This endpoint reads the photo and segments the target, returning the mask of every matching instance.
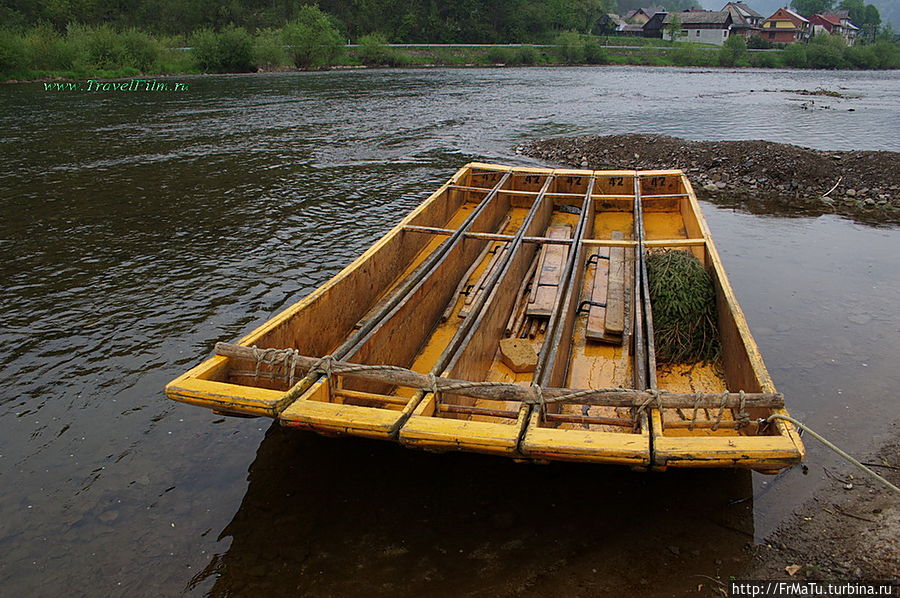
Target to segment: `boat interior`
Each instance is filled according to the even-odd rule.
[[[277,417],[282,425],[331,434],[349,434],[398,441],[408,446],[435,451],[462,450],[504,455],[530,461],[571,460],[626,464],[639,469],[664,469],[671,466],[748,467],[771,472],[798,461],[803,447],[790,423],[764,423],[766,416],[784,409],[659,409],[657,405],[605,406],[580,395],[544,400],[543,389],[639,389],[687,393],[775,393],[774,388],[731,289],[687,178],[679,171],[603,171],[519,168],[473,163],[466,166],[364,254],[322,287],[240,341],[240,345],[254,348],[254,359],[216,355],[167,386],[169,397],[229,414]],[[646,255],[661,250],[689,251],[701,260],[714,282],[722,349],[718,360],[706,363],[656,363],[651,303],[646,284]],[[436,378],[483,383],[507,383],[529,388],[532,401],[471,396],[464,387],[437,393],[436,388],[406,387],[345,374],[305,370],[267,356],[280,349],[293,349],[305,356],[336,359],[363,366],[394,366]]]

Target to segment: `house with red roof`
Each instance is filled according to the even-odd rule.
[[[763,22],[761,37],[775,43],[792,43],[800,41],[806,41],[811,37],[812,29],[809,20],[786,8],[781,8]]]
[[[839,35],[843,37],[848,45],[853,45],[860,31],[848,18],[840,15],[824,13],[812,15],[809,20],[813,30],[813,34],[817,35],[821,33]],[[838,12],[836,11],[827,11],[830,12]]]

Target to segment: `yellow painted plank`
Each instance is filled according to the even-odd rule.
[[[525,420],[521,417],[509,424],[493,423],[437,417],[432,417],[413,415],[400,430],[399,438],[402,443],[410,446],[435,450],[463,450],[493,454],[508,455],[516,454],[518,439]]]
[[[274,408],[279,399],[283,397],[285,393],[281,391],[237,385],[214,381],[182,377],[166,386],[165,392],[169,398],[178,401],[222,411],[251,415],[274,417]]]
[[[279,420],[282,425],[331,433],[349,434],[377,438],[389,439],[405,414],[401,411],[344,404],[331,403],[311,400],[297,400],[279,415]]]

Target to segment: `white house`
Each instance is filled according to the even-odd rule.
[[[733,23],[731,14],[727,11],[689,11],[668,13],[663,21],[663,38],[672,40],[672,33],[668,28],[669,24],[677,17],[682,26],[682,36],[677,39],[681,41],[723,45],[730,35]]]

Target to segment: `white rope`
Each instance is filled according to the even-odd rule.
[[[768,417],[766,421],[770,422],[774,419],[778,419],[787,421],[804,430],[847,461],[874,479],[878,481],[894,492],[900,495],[900,489],[886,479],[876,473],[823,437],[808,426],[791,417],[779,414],[773,414]]]

